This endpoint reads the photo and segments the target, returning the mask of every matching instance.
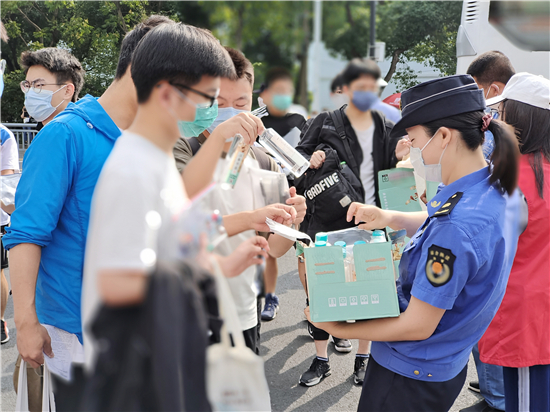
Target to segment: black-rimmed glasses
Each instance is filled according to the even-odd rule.
[[[217,92],[215,96],[212,96],[197,90],[185,85],[174,83],[170,83],[172,86],[190,91],[203,97],[207,99],[209,99],[209,103],[200,104],[196,105],[205,108],[209,108],[213,107],[216,102],[217,102],[218,94]],[[187,98],[184,94],[181,95]]]
[[[56,83],[49,84],[44,82],[44,80],[36,80],[32,82],[27,81],[29,80],[25,80],[20,83],[21,90],[26,94],[32,88],[35,93],[39,93],[42,91],[42,87],[48,85],[66,85],[64,84],[54,84]]]

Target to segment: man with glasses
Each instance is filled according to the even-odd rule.
[[[21,358],[31,367],[37,367],[44,363],[44,355],[53,356],[50,335],[43,325],[47,324],[76,336],[82,345],[83,339],[81,320],[81,294],[84,258],[92,195],[103,165],[123,129],[130,126],[137,110],[137,97],[129,68],[133,53],[139,42],[152,28],[162,24],[175,24],[172,20],[162,16],[152,16],[126,35],[122,44],[115,80],[99,99],[86,95],[75,104],[67,102],[77,99],[75,94],[65,95],[69,91],[80,92],[83,83],[77,77],[63,76],[51,65],[51,77],[40,64],[34,64],[42,54],[35,52],[23,54],[23,61],[29,64],[26,74],[28,82],[22,85],[26,96],[26,108],[33,117],[48,124],[35,138],[25,155],[22,175],[17,191],[11,225],[3,239],[5,248],[10,250],[11,276],[18,350]],[[54,376],[57,411],[76,410],[84,386],[83,369],[73,365],[72,382],[67,382]],[[28,103],[34,102],[34,111]]]
[[[66,50],[51,47],[33,51],[23,52],[20,60],[27,78],[20,84],[25,97],[25,107],[32,118],[45,125],[66,108],[70,102],[76,102],[84,83],[84,71],[79,61]]]

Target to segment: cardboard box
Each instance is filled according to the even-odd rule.
[[[395,317],[399,315],[399,310],[392,257],[391,244],[389,241],[384,243],[371,243],[355,245],[353,250],[356,274],[356,282],[345,282],[345,272],[343,255],[341,246],[313,247],[305,247],[304,252],[311,318],[315,322],[357,320],[390,317]]]

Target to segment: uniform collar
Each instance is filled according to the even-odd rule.
[[[428,213],[430,217],[440,209],[441,205],[445,203],[452,195],[458,192],[466,192],[471,187],[487,179],[490,174],[488,166],[461,178],[447,186],[443,186],[427,205]]]

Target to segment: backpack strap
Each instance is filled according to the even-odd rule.
[[[349,160],[351,168],[358,178],[360,175],[360,171],[358,167],[357,163],[350,146],[349,140],[346,135],[344,122],[344,118],[342,113],[342,109],[345,109],[346,105],[341,108],[333,111],[329,113],[332,120],[334,124],[336,130],[344,145],[346,152],[346,154]]]
[[[198,152],[201,147],[201,143],[199,141],[197,137],[190,137],[192,138],[188,138],[187,140],[191,148],[193,157]]]

